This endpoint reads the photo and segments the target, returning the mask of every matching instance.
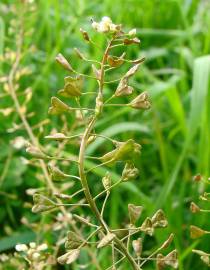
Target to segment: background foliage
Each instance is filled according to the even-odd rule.
[[[113,227],[117,227],[127,216],[127,204],[130,202],[145,206],[145,215],[150,215],[160,207],[164,209],[169,221],[169,230],[176,234],[175,245],[180,254],[180,269],[205,269],[202,263],[190,251],[195,246],[209,252],[209,239],[193,242],[189,237],[189,224],[195,224],[204,228],[210,227],[208,215],[192,216],[189,210],[189,204],[192,200],[196,201],[199,193],[205,188],[202,184],[199,188],[192,183],[192,176],[198,173],[209,178],[210,150],[210,93],[209,89],[210,67],[210,2],[203,0],[114,0],[95,1],[79,0],[67,0],[63,1],[51,0],[36,0],[36,10],[26,21],[34,30],[33,36],[26,37],[26,41],[34,46],[34,51],[28,53],[24,64],[32,70],[32,74],[26,76],[20,81],[21,89],[31,87],[33,91],[33,98],[27,106],[29,112],[35,112],[29,121],[32,126],[44,120],[46,124],[41,128],[33,128],[42,143],[45,143],[42,138],[49,133],[52,127],[62,127],[63,121],[54,116],[49,124],[47,112],[52,95],[63,86],[64,73],[55,63],[54,58],[59,51],[70,60],[74,68],[84,73],[88,70],[87,64],[82,64],[73,54],[73,48],[78,47],[93,58],[100,58],[97,48],[87,46],[81,38],[79,27],[89,30],[91,17],[98,20],[105,15],[110,16],[115,23],[121,23],[129,29],[136,27],[138,35],[142,42],[140,47],[129,48],[127,56],[134,58],[145,55],[146,59],[132,84],[138,91],[148,90],[152,100],[152,109],[143,113],[125,108],[114,109],[108,108],[103,118],[98,121],[97,128],[99,132],[114,138],[125,140],[131,137],[143,145],[141,158],[138,162],[140,173],[139,179],[113,191],[105,217]],[[0,86],[0,175],[0,251],[11,251],[17,242],[29,242],[37,236],[21,223],[21,218],[25,216],[32,221],[40,220],[38,216],[31,213],[31,197],[26,194],[25,189],[41,187],[43,182],[38,181],[40,172],[38,168],[24,164],[22,157],[27,157],[24,149],[15,150],[11,142],[18,136],[28,137],[22,128],[11,132],[12,127],[20,122],[15,112],[5,116],[4,109],[14,107],[11,99],[5,95],[3,82]],[[16,4],[16,1],[3,1],[0,6],[0,54],[6,53],[7,48],[14,49],[16,44],[9,38],[9,22],[13,19],[6,9],[7,4]],[[99,139],[89,147],[88,154],[99,155],[111,147]],[[165,237],[160,233],[154,240],[148,239],[148,248],[155,242],[159,242]],[[9,72],[7,65],[0,65],[0,75],[4,76]],[[95,86],[90,82],[85,83],[86,91],[91,91]],[[43,236],[49,242],[53,242],[50,230]],[[75,154],[74,146],[68,145],[65,151]],[[96,179],[92,178],[93,188],[98,190]],[[104,41],[97,36],[94,40],[99,44]],[[45,223],[49,217],[42,216],[40,222]],[[88,95],[85,103],[89,104],[93,100]],[[107,87],[107,93],[114,91],[114,84],[111,88]],[[100,169],[95,172],[100,176],[104,171]],[[119,168],[116,168],[116,180]]]

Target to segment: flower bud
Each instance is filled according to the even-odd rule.
[[[70,64],[64,56],[60,53],[55,57],[57,58],[55,58],[58,63],[65,69],[70,71],[74,71],[73,70]]]

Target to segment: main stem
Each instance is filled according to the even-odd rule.
[[[96,113],[86,128],[82,138],[79,154],[79,173],[82,185],[86,199],[92,211],[102,227],[107,234],[110,230],[108,226],[102,217],[98,208],[90,192],[90,191],[86,176],[84,164],[85,160],[85,152],[88,139],[93,129],[94,129],[95,123],[99,114],[100,113]],[[98,99],[102,100],[103,96],[104,74],[104,68],[110,48],[114,39],[114,36],[113,38],[108,44],[102,59],[101,66],[100,74],[99,85]],[[138,270],[140,269],[138,265],[136,263],[134,259],[129,253],[129,252],[121,240],[116,236],[114,240],[117,246],[123,253],[126,257],[134,270]],[[96,111],[101,111],[102,107],[103,107],[103,103],[101,103],[100,108]]]

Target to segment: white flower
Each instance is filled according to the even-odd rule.
[[[36,260],[41,256],[40,253],[36,252],[34,252],[32,256],[33,259]]]
[[[36,247],[36,243],[34,242],[30,242],[29,244],[30,248],[31,248],[35,249]]]
[[[113,21],[109,18],[111,17],[105,16],[102,18],[102,22],[109,24],[113,23],[111,22]]]
[[[37,249],[39,251],[43,251],[47,249],[48,247],[49,246],[45,243],[44,243],[40,245],[39,245]]]
[[[136,34],[136,29],[134,28],[135,29],[131,29],[128,33],[129,36],[135,36]]]
[[[99,24],[97,22],[93,21],[92,24],[92,28],[96,30],[98,30],[98,28]]]
[[[19,150],[20,149],[24,147],[26,143],[26,139],[25,141],[24,137],[20,136],[16,137],[12,142],[12,144],[14,148]]]
[[[15,247],[16,251],[20,252],[25,251],[29,250],[28,249],[27,245],[23,244],[17,244]]]

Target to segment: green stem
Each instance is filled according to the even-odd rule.
[[[104,231],[105,230],[108,234],[110,230],[102,217],[96,204],[90,192],[90,191],[86,176],[84,163],[85,161],[85,152],[88,139],[91,134],[92,130],[94,130],[94,127],[99,113],[97,113],[91,120],[86,128],[81,142],[78,162],[79,160],[79,173],[82,185],[86,199],[92,211],[96,217],[100,224]],[[103,95],[104,75],[104,66],[106,62],[108,54],[114,38],[109,42],[104,54],[101,64],[101,77],[99,81],[99,87],[98,98],[102,99]],[[114,240],[116,244],[126,257],[134,270],[139,270],[139,267],[132,256],[130,255],[125,246],[120,239],[116,236]],[[101,104],[101,107],[103,107],[103,104]]]

